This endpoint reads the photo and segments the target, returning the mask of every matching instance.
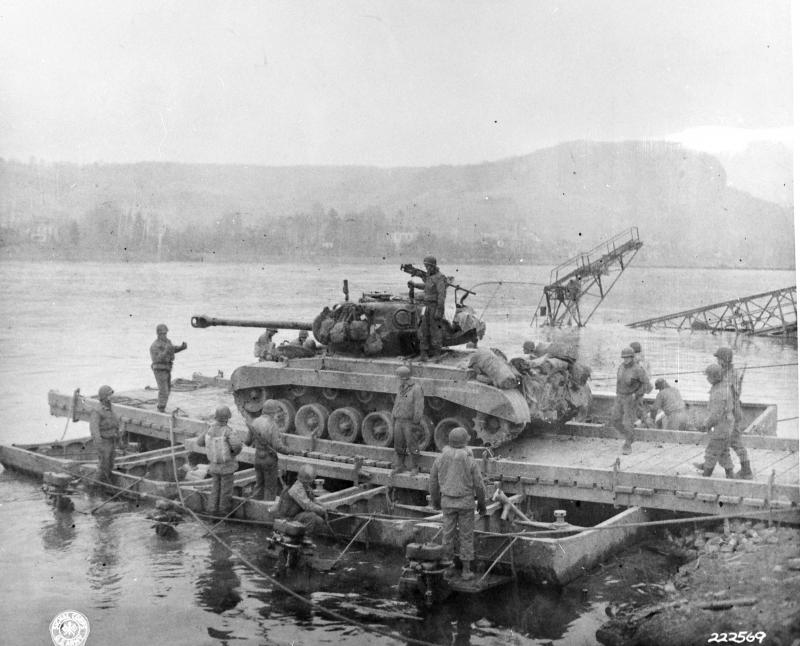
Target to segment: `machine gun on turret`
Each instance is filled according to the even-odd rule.
[[[477,293],[452,282],[452,277],[445,277],[447,286],[454,289],[454,297],[457,308],[464,306],[463,302],[468,295],[474,295]],[[409,274],[414,277],[424,280],[428,275],[427,271],[419,268],[409,263],[400,265],[402,271]],[[408,286],[410,290],[409,296],[413,301],[413,295],[414,289],[422,289],[424,285],[409,281]],[[463,294],[459,297],[459,292]]]

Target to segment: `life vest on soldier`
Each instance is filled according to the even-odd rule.
[[[289,493],[291,487],[285,487],[281,493],[278,506],[277,516],[283,518],[293,518],[302,511],[302,508]]]
[[[233,455],[227,437],[223,435],[211,437],[209,433],[206,438],[206,445],[209,462],[218,464],[222,464],[233,460]]]

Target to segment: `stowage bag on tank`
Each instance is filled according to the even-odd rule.
[[[470,357],[468,366],[478,373],[484,375],[490,379],[492,384],[497,387],[503,389],[512,389],[517,387],[517,379],[513,371],[509,365],[499,357],[494,354],[491,350],[480,348],[475,351]]]

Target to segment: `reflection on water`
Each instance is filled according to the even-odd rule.
[[[96,515],[95,524],[91,539],[93,544],[89,558],[89,566],[86,573],[86,577],[92,590],[96,591],[95,600],[95,607],[101,609],[112,608],[116,607],[121,593],[122,574],[118,567],[118,561],[120,557],[120,540],[119,531],[114,527],[116,518],[108,515]]]
[[[50,522],[43,524],[40,530],[40,534],[43,546],[46,550],[65,551],[71,546],[76,534],[73,516],[73,512],[67,511],[60,511],[54,507],[53,512],[54,520]]]
[[[207,562],[207,566],[197,580],[195,597],[201,607],[205,608],[216,614],[220,614],[237,606],[242,599],[238,589],[242,583],[234,570],[229,551],[213,538]]]

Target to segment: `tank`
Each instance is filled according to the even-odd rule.
[[[392,409],[399,382],[394,372],[401,364],[410,367],[413,379],[422,386],[425,397],[424,416],[416,430],[421,450],[445,447],[450,430],[460,425],[469,431],[472,444],[495,448],[511,440],[533,421],[563,421],[563,411],[578,409],[570,401],[561,407],[562,413],[543,413],[544,389],[525,388],[525,367],[519,361],[507,362],[501,353],[490,353],[515,376],[502,382],[475,359],[487,357],[488,350],[474,348],[484,336],[485,324],[464,301],[472,292],[449,282],[456,305],[453,320],[443,320],[443,351],[438,358],[420,362],[417,328],[425,304],[415,296],[416,283],[408,282],[409,293],[401,296],[378,292],[365,293],[356,301],[351,301],[347,281],[344,282],[345,301],[324,308],[312,321],[279,320],[248,321],[195,315],[191,321],[192,327],[231,326],[312,331],[319,345],[316,351],[291,342],[276,347],[273,359],[239,367],[230,376],[235,402],[246,422],[258,416],[264,400],[276,399],[283,410],[277,417],[282,432],[378,446],[393,445]],[[401,269],[416,276],[425,275],[423,271],[404,264]]]

